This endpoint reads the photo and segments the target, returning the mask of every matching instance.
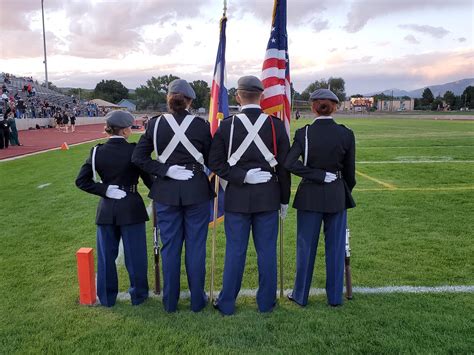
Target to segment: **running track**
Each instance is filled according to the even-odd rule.
[[[0,160],[38,152],[55,148],[59,148],[64,141],[69,145],[88,141],[107,137],[104,131],[104,123],[99,124],[76,126],[76,131],[73,133],[68,133],[60,132],[53,128],[34,130],[19,131],[19,141],[24,146],[11,146],[7,149],[0,149]]]

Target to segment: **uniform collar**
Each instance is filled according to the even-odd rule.
[[[334,121],[332,116],[317,116],[313,121],[313,123],[319,122],[324,123],[334,122]]]
[[[240,107],[240,111],[242,111],[246,109],[260,109],[261,111],[261,106],[257,104],[246,104],[248,105],[244,105]]]
[[[110,136],[109,139],[111,139],[120,138],[125,139],[125,137],[117,135],[112,135],[114,136]]]

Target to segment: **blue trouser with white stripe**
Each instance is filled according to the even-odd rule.
[[[135,224],[118,226],[114,225],[97,225],[97,258],[98,262],[97,283],[97,294],[102,305],[109,307],[115,304],[118,291],[118,281],[115,261],[118,255],[120,238],[123,240],[125,263],[129,275],[130,285],[129,291],[133,305],[137,305],[143,302],[148,296],[147,265],[146,232],[144,223]]]
[[[346,218],[346,210],[336,213],[322,213],[309,211],[297,210],[297,244],[296,267],[296,277],[292,297],[299,304],[305,306],[308,301],[308,296],[311,285],[315,261],[320,231],[322,222],[324,221],[325,248],[326,268],[326,292],[329,305],[338,305],[343,303],[342,299],[344,275],[345,240]]]
[[[225,217],[226,249],[223,282],[223,286],[218,298],[217,303],[219,310],[223,313],[229,315],[235,313],[235,303],[240,289],[245,266],[250,230],[252,228],[253,239],[257,254],[257,258],[259,278],[259,287],[256,295],[258,307],[260,312],[267,312],[272,310],[276,301],[277,277],[277,264],[276,249],[278,234],[278,211],[269,211],[271,212],[254,213],[250,214],[244,213],[236,213],[226,212]]]
[[[209,200],[202,203],[185,206],[172,206],[155,202],[156,211],[162,244],[161,250],[163,274],[163,302],[166,312],[174,312],[177,308],[180,292],[181,254],[183,243],[185,243],[185,263],[188,283],[191,295],[191,311],[198,312],[207,305],[207,297],[204,290],[205,282],[206,242],[210,215]]]

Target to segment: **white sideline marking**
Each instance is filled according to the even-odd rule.
[[[389,294],[400,293],[419,294],[442,293],[474,293],[474,286],[468,285],[449,286],[437,286],[433,287],[423,286],[397,286],[375,287],[353,287],[353,294]],[[257,289],[242,289],[239,294],[239,296],[248,297],[256,297]],[[325,289],[321,288],[311,288],[309,294],[310,296],[319,295],[325,295]],[[128,292],[119,292],[117,296],[117,300],[130,300],[130,296]],[[186,299],[190,297],[190,291],[184,291],[180,293],[180,298]],[[149,297],[154,298],[162,298],[162,295],[157,295],[150,291],[149,293]],[[292,289],[286,289],[284,292],[285,296],[291,293]],[[219,294],[218,290],[215,294]],[[278,290],[277,295],[280,294]]]
[[[0,163],[20,159],[27,157],[44,153],[61,149],[61,147],[55,147],[57,148],[53,148],[42,150],[36,152],[28,153],[23,155],[2,159],[0,159]],[[69,147],[71,147],[89,143],[101,140],[105,140],[108,138],[105,136],[103,137],[85,141],[77,143],[69,144]],[[142,134],[146,132],[132,132],[132,134],[137,133]]]
[[[397,161],[357,161],[356,164],[408,164],[427,163],[444,163],[448,164],[455,163],[474,163],[474,160],[401,160]]]
[[[43,184],[37,186],[38,189],[42,189],[46,187],[51,185],[51,183],[47,183]]]
[[[61,149],[61,147],[56,147],[58,148],[53,148],[42,150],[36,152],[28,153],[23,155],[2,159],[1,158],[0,163],[10,161],[16,160],[24,158],[31,156],[40,154]],[[85,144],[93,142],[100,140],[106,139],[105,137],[103,138],[99,138],[82,142],[71,144],[69,144],[69,147],[77,146],[78,145]]]

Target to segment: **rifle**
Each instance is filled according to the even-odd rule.
[[[352,291],[352,279],[351,275],[350,256],[350,250],[351,252],[350,245],[350,231],[347,227],[346,229],[346,233],[345,252],[345,270],[346,292],[346,297],[349,301],[353,298]]]
[[[153,216],[153,226],[154,224],[153,235],[154,264],[155,278],[155,288],[154,293],[159,295],[161,293],[160,272],[160,252],[159,239],[160,233],[157,221],[155,206],[154,201],[152,210]]]

